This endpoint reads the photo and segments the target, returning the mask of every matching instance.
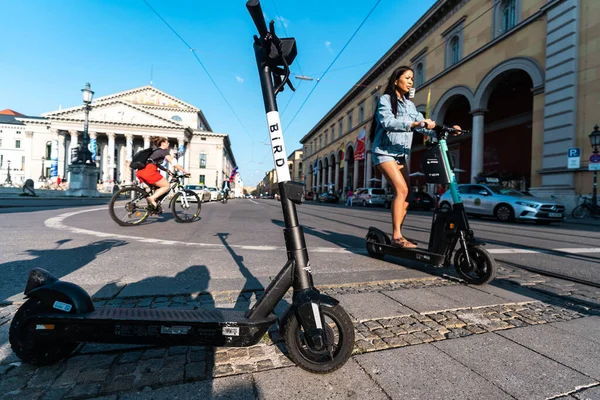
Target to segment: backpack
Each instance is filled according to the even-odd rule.
[[[145,149],[139,150],[132,158],[130,165],[131,168],[136,170],[145,168],[149,161],[148,159],[153,154],[154,149],[150,147]]]

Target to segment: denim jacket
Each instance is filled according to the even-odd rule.
[[[413,102],[405,96],[403,101],[398,100],[398,107],[396,116],[392,113],[391,100],[390,95],[385,94],[380,97],[378,104],[378,109],[375,115],[377,124],[376,131],[371,152],[384,155],[409,157],[414,132],[427,136],[436,137],[436,132],[425,128],[419,128],[409,129],[412,123],[424,120],[423,116],[416,108]]]

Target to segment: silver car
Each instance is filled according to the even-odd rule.
[[[540,224],[548,224],[555,221],[562,221],[565,217],[565,205],[550,199],[538,198],[526,195],[514,189],[499,185],[479,184],[460,184],[458,188],[467,214],[479,216],[492,216],[501,221],[526,220],[532,220]],[[452,203],[451,192],[447,190],[440,198],[440,208],[450,207]]]
[[[201,202],[209,202],[211,199],[211,195],[204,185],[200,185],[188,184],[189,185],[185,185],[185,189],[191,190],[196,193],[199,197]]]
[[[386,193],[385,189],[379,188],[359,188],[354,192],[353,197],[353,205],[359,204],[363,206],[369,206],[374,205],[383,206],[386,200]]]

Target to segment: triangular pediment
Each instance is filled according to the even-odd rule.
[[[106,96],[100,97],[94,100],[94,103],[98,103],[117,100],[126,102],[143,107],[161,107],[192,111],[197,112],[199,109],[172,96],[152,86],[147,86],[137,88]]]
[[[90,123],[94,122],[101,123],[107,123],[121,125],[148,125],[162,127],[179,127],[184,128],[181,124],[164,118],[142,108],[132,104],[118,100],[98,103],[93,102],[89,113],[89,119]],[[47,113],[44,116],[51,120],[84,121],[85,115],[85,109],[83,106],[74,108]]]

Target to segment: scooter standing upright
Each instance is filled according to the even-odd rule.
[[[473,232],[470,228],[466,213],[460,195],[446,141],[448,134],[456,132],[467,132],[444,126],[440,124],[434,128],[439,140],[430,144],[428,149],[425,153],[422,165],[427,183],[448,184],[452,196],[453,204],[451,209],[437,208],[434,212],[430,237],[427,249],[411,248],[404,248],[393,245],[389,236],[381,230],[371,226],[366,236],[366,246],[368,254],[372,257],[382,259],[387,254],[412,261],[420,262],[437,267],[449,267],[457,242],[460,246],[454,255],[454,266],[458,275],[468,283],[478,285],[485,284],[493,280],[496,270],[496,265],[494,260],[488,252],[482,247],[485,243],[476,239]]]
[[[293,288],[293,301],[279,323],[290,358],[300,367],[313,373],[329,373],[341,367],[349,358],[354,346],[354,327],[348,315],[335,299],[322,294],[314,287],[303,230],[299,222],[295,206],[303,201],[304,186],[290,181],[280,121],[275,97],[286,82],[293,89],[289,80],[289,67],[296,55],[296,47],[294,38],[279,39],[275,34],[273,20],[268,31],[258,0],[249,0],[246,5],[261,35],[254,38],[254,47],[260,78],[278,181],[285,224],[284,232],[288,261],[249,311],[226,309],[194,310],[95,307],[89,295],[80,287],[72,283],[61,281],[43,269],[37,268],[30,272],[24,293],[28,299],[18,310],[11,323],[9,337],[12,349],[23,361],[40,365],[53,363],[68,356],[79,344],[89,342],[176,345],[250,346],[258,343],[268,329],[278,318],[272,313],[289,288]]]

